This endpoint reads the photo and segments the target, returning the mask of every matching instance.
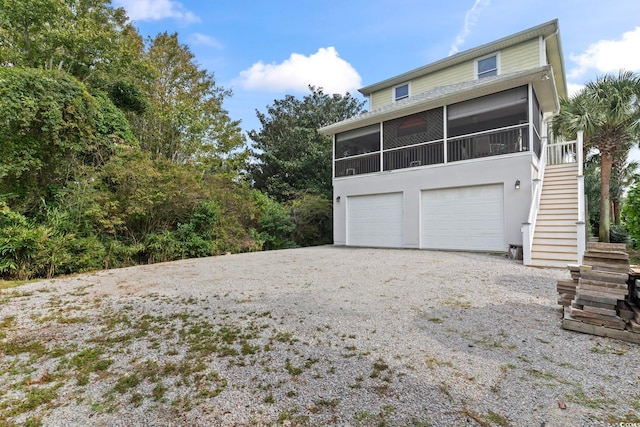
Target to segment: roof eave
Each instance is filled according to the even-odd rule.
[[[376,91],[394,86],[411,80],[423,75],[443,69],[505,48],[540,36],[546,37],[552,35],[559,29],[558,20],[554,19],[545,23],[506,37],[456,54],[432,63],[385,80],[362,88],[357,90],[363,95],[367,96]]]

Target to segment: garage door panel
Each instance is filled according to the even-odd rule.
[[[438,249],[475,250],[504,250],[503,185],[487,185],[483,186],[466,187],[423,191],[421,195],[421,203],[422,211],[421,220],[422,224],[421,247]]]
[[[397,247],[403,247],[403,193],[388,193],[382,194],[359,196],[348,196],[347,201],[347,245],[360,246]]]

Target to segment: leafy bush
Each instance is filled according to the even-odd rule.
[[[257,240],[262,244],[262,250],[269,250],[289,248],[295,247],[295,243],[291,240],[290,235],[294,228],[294,225],[286,208],[265,194],[254,190],[253,196],[258,209],[257,231],[254,235]]]
[[[290,210],[292,220],[295,226],[292,235],[295,242],[301,246],[311,246],[331,243],[333,241],[332,230],[332,218],[333,208],[332,201],[326,197],[321,195],[307,193],[301,195],[297,198],[290,201],[287,205]]]
[[[640,242],[640,187],[635,184],[630,190],[625,201],[622,211],[622,218],[626,226],[626,228],[633,242]]]
[[[610,230],[610,243],[630,243],[630,237],[628,232],[625,226],[621,224],[622,225],[611,225]]]

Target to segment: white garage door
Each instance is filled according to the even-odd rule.
[[[421,247],[433,249],[475,250],[490,250],[505,251],[504,234],[503,191],[503,184],[454,188],[423,191],[421,196],[422,224]]]
[[[403,247],[403,193],[389,193],[363,196],[351,196],[347,198],[347,245],[358,246],[393,247]]]

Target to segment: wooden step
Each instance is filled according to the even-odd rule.
[[[543,214],[558,214],[563,215],[568,214],[573,215],[577,218],[578,211],[578,207],[572,207],[568,205],[558,204],[550,204],[546,206],[545,205],[544,209],[539,209],[538,215]]]
[[[546,210],[542,211],[542,210],[538,212],[537,221],[544,220],[555,220],[570,221],[574,221],[574,222],[578,221],[577,213],[564,213],[564,214]]]
[[[553,245],[548,245],[536,244],[535,241],[532,249],[532,253],[543,253],[566,254],[571,254],[572,257],[576,257],[577,251],[577,243],[572,246],[562,245],[551,244]]]
[[[536,238],[544,239],[558,239],[562,240],[566,239],[570,239],[577,242],[577,233],[574,228],[574,232],[562,231],[541,231],[537,228],[534,235],[534,242]]]
[[[531,258],[539,260],[555,260],[564,261],[568,263],[577,263],[577,254],[575,253],[572,254],[555,252],[541,251],[532,250]]]
[[[568,203],[573,203],[577,204],[577,194],[575,193],[567,192],[563,192],[561,193],[542,194],[541,198],[541,202],[543,200],[558,200],[565,201]]]
[[[577,220],[575,219],[570,220],[548,219],[544,219],[538,218],[536,223],[536,227],[560,227],[575,228]]]
[[[538,245],[547,246],[569,246],[574,247],[577,251],[577,238],[573,237],[564,238],[552,237],[540,237],[536,235],[534,237],[533,244],[534,246]]]
[[[547,185],[546,180],[542,187],[542,195],[549,193],[557,193],[561,192],[568,193],[574,193],[578,190],[578,186],[564,183],[562,184],[553,184]]]
[[[559,268],[566,269],[568,264],[575,263],[575,261],[569,262],[562,260],[556,260],[536,259],[532,259],[531,266],[537,267],[554,268]]]

